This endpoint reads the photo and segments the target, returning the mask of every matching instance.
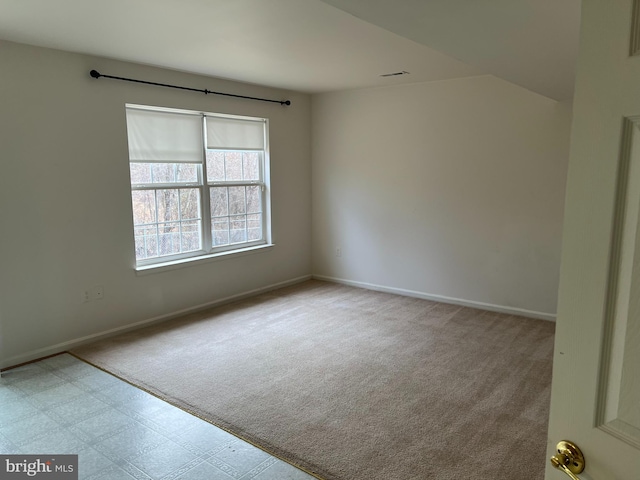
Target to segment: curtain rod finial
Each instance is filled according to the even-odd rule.
[[[90,72],[90,76],[94,78],[98,78],[102,75],[97,71],[95,70],[91,70]]]

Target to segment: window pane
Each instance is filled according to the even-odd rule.
[[[229,218],[230,230],[230,243],[247,242],[246,221],[246,215],[241,215],[239,216],[232,216]]]
[[[229,212],[231,215],[245,213],[246,209],[245,186],[240,186],[238,187],[228,187],[229,195]]]
[[[243,180],[260,180],[260,171],[259,169],[261,152],[243,152]]]
[[[248,241],[254,241],[262,239],[262,223],[260,214],[256,214],[252,215],[247,215],[247,221]]]
[[[243,179],[242,166],[243,168],[242,156],[244,155],[240,152],[232,151],[226,151],[225,154],[225,173],[227,181],[238,181]]]
[[[195,164],[179,163],[181,164],[176,164],[176,181],[182,183],[198,183],[198,170],[199,166]]]
[[[155,191],[132,191],[132,202],[134,225],[139,225],[143,224],[154,223],[156,220]]]
[[[147,184],[151,183],[151,164],[145,163],[131,163],[130,168],[131,184]]]
[[[217,187],[210,189],[211,207],[211,213],[212,217],[228,216],[228,187]]]
[[[161,189],[156,191],[156,195],[158,214],[158,222],[176,221],[180,219],[180,213],[178,197],[178,190],[172,189]]]
[[[261,203],[262,198],[261,193],[261,186],[249,186],[245,187],[246,191],[247,204],[246,208],[247,213],[262,213],[262,207]]]
[[[201,219],[200,213],[199,190],[194,188],[194,189],[179,189],[180,201],[180,216],[181,220]]]
[[[144,163],[137,162],[130,163],[131,181],[132,185],[147,185],[157,183],[199,183],[198,174],[199,165],[186,163]]]
[[[160,256],[175,254],[180,253],[180,241],[179,222],[174,223],[158,223],[158,234],[159,242],[158,247]]]
[[[157,239],[155,226],[151,227],[138,227],[134,229],[135,239],[136,259],[144,259],[157,256]]]
[[[212,219],[212,237],[214,246],[225,245],[229,244],[229,220],[227,216],[222,218],[216,218]]]
[[[201,222],[199,221],[195,221],[191,222],[183,222],[181,232],[181,242],[182,252],[185,252],[199,250],[201,249],[201,234],[200,236]]]
[[[174,170],[175,164],[151,164],[152,174],[153,183],[171,183],[175,181]]]
[[[208,181],[225,181],[225,170],[224,166],[225,160],[225,153],[221,151],[207,150],[206,155],[206,161],[207,175]]]

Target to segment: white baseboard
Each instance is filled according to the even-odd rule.
[[[445,303],[458,305],[502,313],[550,321],[556,321],[556,315],[554,314],[492,304],[432,294],[399,288],[389,287],[373,284],[320,275],[312,275],[312,278],[366,289],[407,296]]]
[[[88,343],[104,339],[119,334],[166,321],[181,316],[257,295],[263,293],[299,283],[311,279],[311,275],[307,275],[273,284],[202,304],[137,322],[127,325],[60,343],[31,351],[2,360],[0,364],[0,369],[4,369],[63,352]]]
[[[80,346],[89,343],[154,324],[163,322],[181,316],[257,295],[269,291],[303,282],[312,278],[372,290],[395,294],[492,311],[551,321],[555,321],[557,315],[553,314],[462,299],[367,283],[320,275],[306,275],[292,279],[234,295],[177,311],[140,321],[127,325],[34,350],[2,360],[0,364],[0,369],[5,369],[17,365],[66,351]]]

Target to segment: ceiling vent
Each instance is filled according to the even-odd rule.
[[[384,74],[380,75],[380,77],[391,77],[396,76],[407,75],[410,73],[406,71],[399,71],[401,72],[396,72]]]

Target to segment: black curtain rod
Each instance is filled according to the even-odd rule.
[[[274,103],[278,103],[282,105],[291,105],[290,99],[283,101],[247,96],[218,92],[205,89],[199,89],[174,85],[146,81],[101,74],[95,70],[90,70],[90,76],[97,79],[101,77],[132,82],[166,87],[199,92],[207,94],[212,94],[247,99]]]

